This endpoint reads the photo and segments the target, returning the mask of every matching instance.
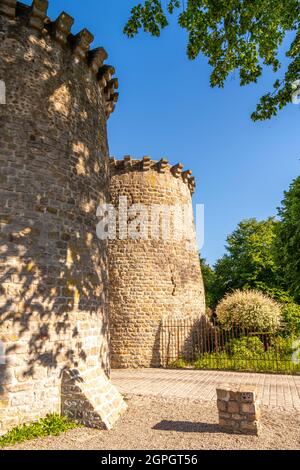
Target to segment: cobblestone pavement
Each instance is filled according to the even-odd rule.
[[[257,386],[262,405],[286,410],[293,409],[300,410],[300,376],[245,373],[241,373],[221,371],[180,370],[160,369],[147,369],[135,370],[121,369],[123,370],[112,370],[112,381],[124,395],[154,396],[168,398],[179,398],[206,401],[212,401],[216,399],[216,388],[225,383],[234,384],[245,384]]]

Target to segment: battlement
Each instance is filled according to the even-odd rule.
[[[180,163],[173,165],[169,164],[168,160],[163,158],[159,161],[153,160],[149,157],[145,155],[141,160],[134,159],[130,156],[126,156],[121,160],[117,160],[113,157],[110,158],[110,170],[111,176],[128,172],[133,171],[139,171],[144,172],[152,170],[162,174],[170,173],[175,178],[181,178],[184,183],[187,184],[192,195],[195,191],[196,185],[195,179],[192,175],[192,170],[184,170],[184,166]]]
[[[115,69],[111,66],[103,63],[108,57],[107,52],[101,47],[90,50],[90,46],[94,39],[93,34],[85,28],[75,35],[71,33],[71,29],[74,23],[74,19],[63,11],[54,22],[47,16],[47,12],[49,4],[49,0],[33,0],[31,6],[29,6],[15,0],[0,0],[0,15],[8,18],[10,22],[14,22],[21,25],[26,26],[41,35],[49,36],[63,47],[68,48],[74,56],[74,60],[86,63],[87,67],[94,75],[99,84],[105,105],[105,110],[107,119],[114,110],[119,97],[117,90],[119,85],[117,79],[113,77],[115,73]]]
[[[185,171],[181,163],[172,166],[165,157],[158,161],[146,156],[138,160],[128,155],[121,160],[110,159],[110,185],[109,190],[110,202],[115,210],[110,213],[116,215],[115,234],[108,241],[109,284],[110,347],[112,366],[116,368],[159,367],[163,365],[163,318],[200,318],[205,312],[205,297],[194,224],[191,194],[195,188],[195,181],[189,169]],[[190,329],[182,340],[182,344],[188,345],[193,333]],[[170,355],[173,341],[166,347]]]

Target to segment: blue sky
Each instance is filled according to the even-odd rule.
[[[182,162],[186,168],[192,169],[197,181],[197,189],[193,203],[205,203],[205,245],[202,253],[212,265],[223,254],[226,238],[242,219],[252,217],[260,219],[276,214],[276,209],[293,179],[299,175],[300,161],[299,137],[300,105],[290,105],[273,120],[254,124],[249,118],[260,96],[271,88],[274,78],[273,73],[267,72],[258,84],[240,88],[237,76],[231,77],[223,90],[209,88],[210,69],[205,58],[201,57],[192,62],[186,58],[186,33],[178,28],[175,21],[163,33],[159,40],[142,33],[134,39],[129,40],[122,33],[123,27],[136,0],[50,0],[49,14],[53,19],[63,10],[75,17],[74,32],[86,27],[96,36],[94,46],[104,46],[109,54],[109,63],[115,66],[120,82],[120,100],[109,122],[110,154],[118,158],[128,154],[137,157],[148,155],[154,158],[168,157],[171,162]]]

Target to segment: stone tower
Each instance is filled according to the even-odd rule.
[[[195,181],[190,171],[184,171],[181,164],[172,166],[164,159],[158,162],[146,157],[139,161],[128,156],[119,162],[111,158],[110,169],[111,174],[110,187],[111,201],[118,214],[118,225],[115,238],[109,241],[111,352],[112,366],[117,368],[134,367],[154,367],[162,365],[161,350],[161,322],[166,319],[200,319],[205,313],[205,297],[192,214],[192,201],[191,196],[195,188]],[[140,226],[138,235],[130,233],[130,224],[135,223],[136,217],[140,219]],[[126,234],[125,221],[129,221]]]
[[[106,245],[96,237],[96,210],[98,205],[107,199],[108,187],[108,152],[106,121],[113,109],[118,96],[114,89],[118,86],[113,67],[104,64],[107,55],[103,48],[89,50],[94,37],[86,28],[75,35],[70,32],[74,20],[64,12],[53,22],[47,15],[48,0],[34,0],[30,7],[13,0],[0,0],[0,79],[6,88],[6,104],[0,106],[0,337],[2,354],[0,368],[0,434],[15,425],[42,417],[48,413],[60,411],[91,426],[112,425],[125,407],[121,397],[108,381],[104,372],[109,370],[108,345],[108,312],[107,308],[108,274]]]

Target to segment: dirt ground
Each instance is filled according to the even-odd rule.
[[[259,437],[230,435],[220,431],[217,422],[216,406],[208,402],[201,402],[179,399],[167,399],[135,396],[128,399],[129,410],[112,431],[103,431],[80,428],[68,432],[58,437],[51,437],[27,442],[13,447],[13,449],[28,450],[140,450],[159,450],[244,449],[300,449],[300,411],[283,411],[267,408],[262,408],[262,429]]]

